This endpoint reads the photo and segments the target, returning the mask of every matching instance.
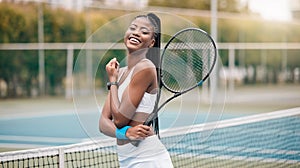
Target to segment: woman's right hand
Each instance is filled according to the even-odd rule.
[[[118,78],[119,68],[119,63],[116,58],[112,58],[114,59],[111,59],[109,63],[107,63],[106,67],[106,71],[109,79],[111,83],[112,82],[116,82]]]
[[[126,137],[131,140],[143,140],[147,137],[155,134],[154,133],[154,132],[151,127],[146,125],[140,124],[139,125],[129,128],[126,133]]]

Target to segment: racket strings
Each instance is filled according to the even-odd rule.
[[[191,30],[182,32],[172,39],[165,50],[162,59],[162,81],[167,88],[172,91],[177,92],[181,92],[193,87],[199,82],[205,78],[209,73],[212,66],[215,53],[214,52],[215,48],[210,39],[207,35],[199,31],[191,29]]]

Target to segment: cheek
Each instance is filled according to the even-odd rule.
[[[130,34],[129,30],[128,32],[127,30],[124,35],[124,42],[127,40]]]
[[[150,46],[151,48],[154,43],[154,39],[151,37],[147,39],[147,44],[148,48]]]
[[[129,37],[125,35],[123,41],[125,44],[126,42],[128,38]]]

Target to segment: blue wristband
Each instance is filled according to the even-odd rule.
[[[131,126],[126,126],[120,129],[116,128],[115,135],[116,133],[116,138],[119,139],[128,140],[127,136],[126,138],[126,133],[129,128],[131,128]]]

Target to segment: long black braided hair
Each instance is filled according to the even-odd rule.
[[[154,28],[154,38],[155,42],[153,47],[149,48],[147,54],[146,53],[146,58],[152,61],[156,68],[157,75],[159,86],[160,86],[160,63],[160,59],[161,41],[161,22],[159,17],[153,13],[149,13],[146,15],[140,15],[135,18],[143,17],[147,18],[153,26]],[[159,122],[157,112],[156,115],[151,124],[152,124],[153,127],[155,132],[158,136],[159,138]],[[155,105],[154,109],[156,110],[158,105],[158,102],[156,102]],[[159,101],[158,98],[156,101]],[[158,95],[160,94],[159,92]]]

